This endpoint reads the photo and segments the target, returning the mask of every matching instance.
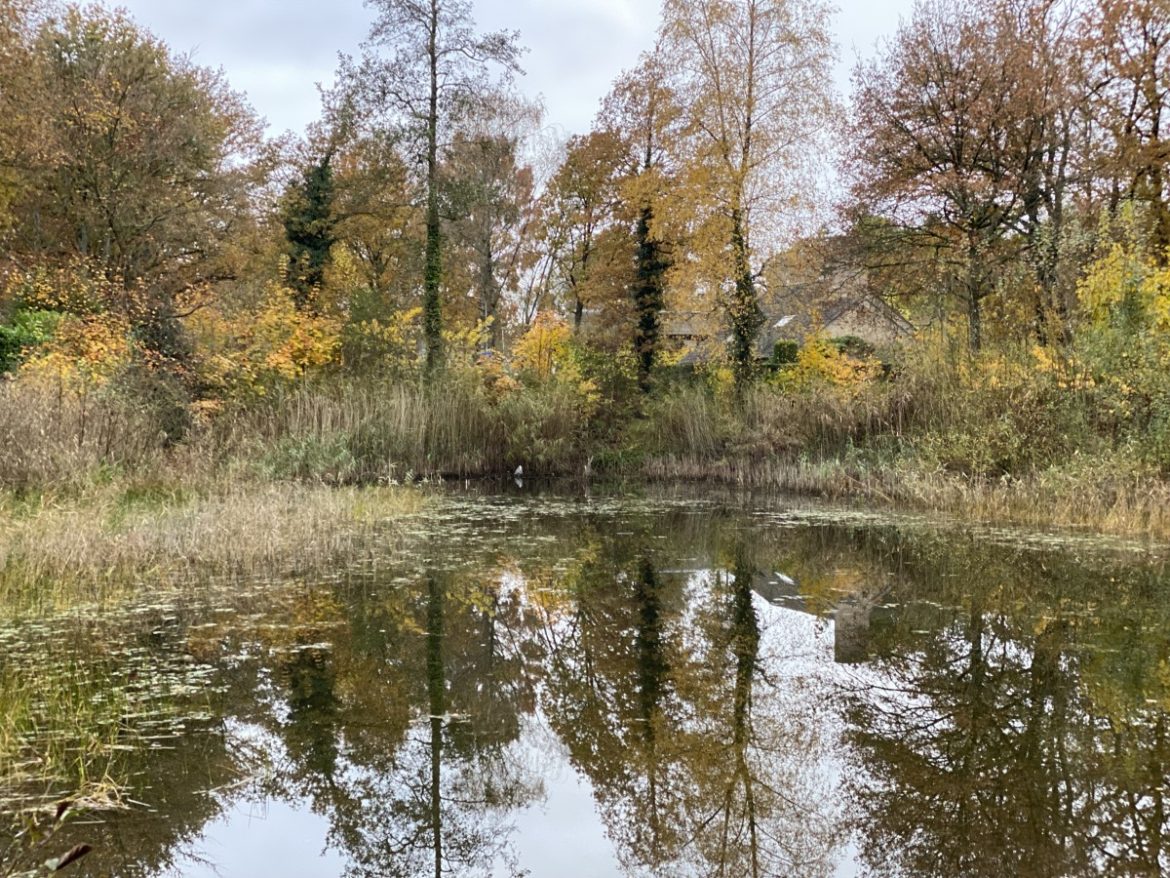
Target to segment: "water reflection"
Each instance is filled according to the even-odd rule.
[[[453,505],[394,564],[354,569],[329,582],[229,583],[182,590],[158,607],[132,607],[96,622],[60,619],[26,630],[0,661],[29,674],[69,676],[78,685],[108,685],[138,655],[134,683],[175,722],[150,735],[147,711],[120,718],[117,772],[139,806],[67,832],[62,845],[85,839],[98,846],[78,875],[254,875],[256,854],[236,825],[265,802],[278,831],[323,857],[262,852],[271,874],[375,876],[552,874],[548,820],[580,787],[593,799],[577,834],[579,874],[679,876],[980,875],[1155,875],[1170,867],[1163,849],[1170,667],[1170,614],[1161,566],[1118,555],[1079,560],[1071,552],[991,546],[967,537],[891,527],[777,523],[769,510],[515,500]]]

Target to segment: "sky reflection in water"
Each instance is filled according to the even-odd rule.
[[[129,656],[148,667],[176,668],[154,700],[176,725],[169,733],[142,737],[129,718],[121,770],[139,807],[67,831],[97,848],[76,874],[223,876],[558,876],[1156,874],[1170,866],[1163,849],[1170,672],[1170,612],[1162,561],[1134,552],[1047,539],[1021,540],[836,514],[787,514],[773,503],[512,497],[446,499],[410,524],[405,553],[388,562],[376,551],[325,581],[190,584],[98,619],[73,617],[28,627],[3,661],[37,674],[117,675]]]

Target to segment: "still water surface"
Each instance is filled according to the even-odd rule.
[[[69,828],[59,847],[84,839],[96,846],[76,875],[323,878],[338,876],[1000,876],[1157,875],[1170,868],[1166,783],[1170,765],[1170,580],[1157,550],[1068,538],[969,529],[735,497],[588,498],[526,495],[443,497],[333,575],[158,585],[120,608],[22,624],[0,632],[0,661],[29,673],[73,675],[78,684],[129,690],[118,766],[133,807]]]

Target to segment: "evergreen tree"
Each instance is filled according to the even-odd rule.
[[[637,252],[636,281],[633,291],[637,317],[634,345],[638,363],[639,385],[643,392],[648,392],[651,386],[651,376],[657,357],[661,326],[661,313],[665,307],[664,286],[665,275],[669,265],[662,242],[652,237],[653,208],[648,205],[643,208],[636,227]]]
[[[285,196],[282,213],[282,220],[287,241],[287,253],[289,257],[288,283],[294,292],[297,307],[304,310],[310,307],[314,290],[321,288],[329,261],[331,249],[336,239],[336,222],[333,212],[335,191],[330,153],[326,153],[321,159],[306,168],[301,180],[291,185]]]

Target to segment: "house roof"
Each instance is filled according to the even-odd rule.
[[[881,299],[865,290],[859,293],[855,290],[817,303],[789,294],[781,303],[764,309],[764,320],[755,343],[756,356],[765,358],[770,356],[777,342],[785,340],[802,341],[814,330],[820,328],[832,333],[833,324],[852,313],[861,310],[889,326],[896,336],[907,336],[915,329],[903,316]],[[663,336],[678,342],[711,341],[726,333],[726,326],[720,314],[710,312],[676,311],[663,314]],[[679,362],[694,364],[708,359],[700,346],[692,346]]]

